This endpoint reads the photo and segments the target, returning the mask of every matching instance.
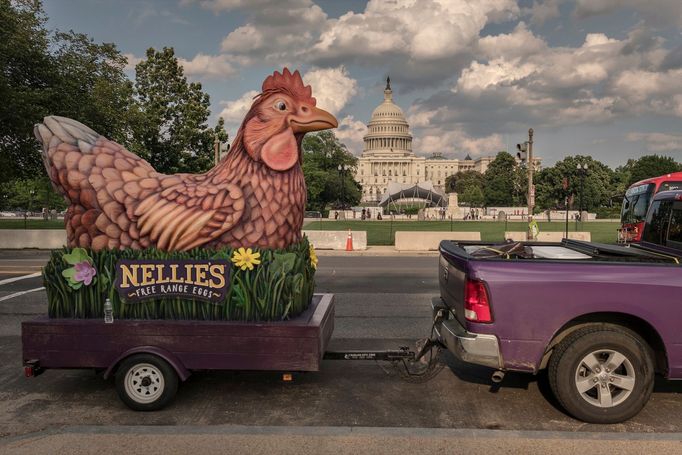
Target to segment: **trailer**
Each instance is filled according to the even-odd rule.
[[[322,359],[387,361],[399,366],[403,377],[412,381],[425,380],[436,374],[438,355],[424,356],[434,346],[430,343],[421,343],[416,350],[405,346],[393,350],[377,351],[327,351],[334,327],[335,303],[333,294],[315,294],[311,304],[305,312],[290,320],[269,322],[206,321],[188,320],[131,320],[117,319],[112,324],[99,319],[53,319],[43,316],[22,323],[22,338],[24,371],[25,377],[33,377],[51,369],[90,369],[103,373],[104,380],[114,376],[118,397],[131,409],[139,411],[159,410],[169,404],[175,396],[180,382],[187,380],[193,371],[229,370],[282,372],[284,380],[290,380],[291,373],[320,371]]]
[[[25,375],[30,378],[50,369],[78,368],[102,371],[105,379],[114,376],[119,398],[132,409],[143,411],[160,409],[169,403],[175,395],[180,381],[185,381],[195,370],[254,370],[291,372],[318,371],[334,328],[334,294],[315,294],[311,304],[305,312],[290,320],[270,322],[207,321],[185,320],[128,320],[118,319],[109,324],[100,319],[50,319],[46,315],[22,323],[22,340]]]

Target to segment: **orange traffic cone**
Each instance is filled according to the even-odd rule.
[[[348,234],[346,244],[346,251],[353,251],[353,242],[352,235],[350,227],[348,230]]]

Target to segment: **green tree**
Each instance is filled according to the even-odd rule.
[[[484,175],[484,187],[483,191],[485,198],[485,204],[488,206],[513,206],[525,204],[525,198],[524,191],[527,186],[527,180],[524,179],[525,173],[517,164],[513,156],[507,152],[500,152],[490,164]]]
[[[613,172],[609,167],[590,156],[577,155],[567,157],[563,160],[556,163],[553,167],[545,168],[536,174],[535,182],[538,208],[545,209],[556,209],[565,205],[565,198],[568,193],[570,205],[577,209],[582,197],[582,209],[587,210],[594,210],[600,207],[605,207],[611,204]],[[579,163],[588,167],[588,172],[581,177],[577,167]],[[564,191],[563,184],[564,178],[568,178],[568,188]],[[582,193],[581,190],[581,178],[582,182]]]
[[[213,161],[213,132],[207,125],[210,104],[209,95],[204,92],[200,83],[187,81],[182,67],[178,62],[173,49],[164,47],[161,52],[151,48],[146,51],[146,59],[136,65],[135,93],[139,107],[140,114],[134,126],[134,150],[146,159],[160,172],[166,173],[189,172],[201,172],[211,168]]]
[[[39,177],[31,179],[15,179],[0,185],[0,193],[2,196],[0,203],[3,209],[8,210],[20,210],[41,211],[43,207],[62,209],[66,208],[66,204],[64,198],[53,190],[47,177]]]
[[[225,128],[225,122],[223,117],[221,116],[213,130],[213,136],[218,138],[221,143],[228,141],[229,137],[227,132]]]
[[[628,186],[638,181],[663,175],[668,173],[680,171],[682,168],[680,164],[670,157],[655,155],[648,155],[640,158],[633,163],[630,172],[630,178],[628,182]]]
[[[321,131],[321,132],[305,135],[303,142],[303,170],[308,192],[307,210],[323,211],[329,206],[335,207],[357,205],[361,198],[361,187],[354,178],[354,172],[357,165],[357,160],[337,138],[332,131]],[[349,170],[342,172],[338,171],[338,166],[348,166]]]
[[[480,187],[476,186],[470,186],[465,189],[463,193],[459,193],[459,202],[472,207],[481,207],[485,204],[485,199],[484,194]]]
[[[32,131],[34,123],[49,112],[50,95],[56,88],[53,83],[55,67],[54,61],[48,51],[49,45],[49,34],[45,26],[46,19],[40,3],[32,0],[0,0],[0,101],[0,170],[0,183],[17,178],[30,178],[42,172],[42,164]]]
[[[99,133],[120,143],[125,144],[131,139],[132,131],[130,125],[136,121],[136,112],[133,97],[133,85],[124,72],[127,60],[112,43],[97,44],[87,35],[71,31],[67,33],[56,32],[54,39],[56,65],[57,63],[56,86],[52,103],[52,113],[72,118],[85,124]]]
[[[464,171],[461,171],[447,177],[446,180],[446,192],[455,192],[461,195],[466,192],[467,189],[472,186],[476,187],[482,191],[484,184],[484,176],[479,172],[472,170],[468,170]]]
[[[609,188],[610,205],[615,206],[620,206],[622,202],[625,193],[629,185],[632,169],[636,160],[630,158],[625,165],[617,167],[613,172]]]

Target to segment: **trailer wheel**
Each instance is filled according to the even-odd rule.
[[[116,373],[115,380],[118,396],[130,408],[137,411],[153,411],[161,409],[172,401],[177,391],[178,383],[178,376],[174,369],[164,360],[154,355],[148,354],[136,354],[125,359],[120,365]]]
[[[550,386],[557,399],[569,414],[576,418],[589,423],[616,423],[625,421],[639,413],[650,397],[654,384],[654,367],[651,349],[643,339],[634,332],[620,326],[604,324],[577,330],[557,345],[549,363],[548,374]]]

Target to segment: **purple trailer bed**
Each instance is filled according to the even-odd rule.
[[[50,319],[45,316],[22,323],[23,358],[27,376],[38,374],[46,369],[61,368],[90,368],[104,371],[104,378],[115,374],[119,395],[125,403],[137,410],[154,410],[164,406],[173,398],[178,380],[186,380],[192,370],[264,370],[289,372],[300,371],[319,371],[320,365],[334,328],[334,294],[315,294],[312,303],[304,313],[290,320],[271,322],[135,320],[115,320],[113,324],[105,324],[103,320],[85,319]]]

